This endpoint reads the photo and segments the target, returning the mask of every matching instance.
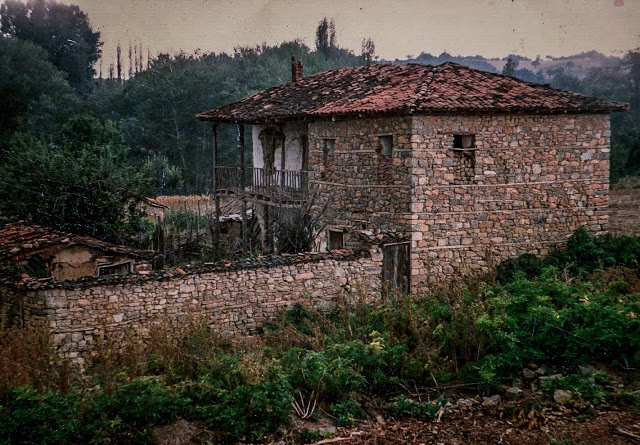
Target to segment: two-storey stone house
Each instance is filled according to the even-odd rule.
[[[418,293],[439,277],[484,269],[500,260],[526,252],[543,252],[554,244],[564,242],[572,231],[582,225],[595,234],[608,230],[610,112],[629,109],[626,104],[589,97],[449,63],[438,66],[417,65],[377,65],[343,68],[303,77],[301,64],[292,60],[292,83],[265,90],[246,99],[199,114],[197,118],[217,124],[251,125],[253,137],[253,167],[243,165],[242,188],[268,198],[271,189],[281,190],[275,200],[296,203],[308,186],[320,206],[327,203],[318,249],[359,248],[366,239],[380,242],[384,256],[384,276],[392,286],[408,287]],[[229,167],[218,167],[218,184],[227,175]]]

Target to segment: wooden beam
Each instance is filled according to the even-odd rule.
[[[214,200],[215,204],[215,224],[213,237],[214,247],[214,260],[217,261],[220,259],[220,197],[218,191],[217,177],[218,155],[218,134],[217,130],[218,124],[214,123],[212,127],[213,133],[213,171],[212,175]]]

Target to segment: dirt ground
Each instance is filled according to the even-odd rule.
[[[335,428],[330,421],[307,422],[294,419],[285,432],[263,445],[289,445],[305,443],[316,445],[336,444],[355,445],[465,445],[486,444],[521,445],[617,445],[640,444],[640,413],[634,413],[611,410],[593,411],[577,415],[575,411],[562,407],[523,416],[512,413],[507,415],[503,408],[484,408],[476,406],[449,411],[436,420],[405,419],[397,421],[380,417],[376,420],[363,422],[352,428]],[[217,443],[218,436],[200,425],[180,420],[172,425],[156,428],[153,434],[157,445],[192,445],[210,443]],[[307,428],[317,431],[326,431],[325,438],[314,442],[300,441],[299,431]]]
[[[615,234],[636,235],[640,235],[640,189],[625,189],[623,190],[612,190],[610,193],[610,202],[609,206],[610,212],[610,232]]]
[[[610,411],[598,412],[586,418],[579,417],[569,412],[549,413],[540,425],[509,418],[500,418],[498,414],[476,411],[444,417],[439,421],[404,420],[399,422],[389,422],[384,425],[375,422],[366,423],[355,429],[339,429],[337,435],[332,438],[319,441],[316,445],[333,443],[390,445],[395,444],[431,444],[435,445],[490,444],[518,445],[523,444],[540,445],[544,444],[561,445],[616,445],[640,443],[640,414]]]

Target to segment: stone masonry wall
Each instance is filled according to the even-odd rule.
[[[386,230],[390,229],[409,233],[408,215],[410,210],[411,162],[411,118],[403,117],[388,118],[363,118],[338,121],[317,121],[309,124],[309,167],[313,171],[312,192],[318,209],[329,202],[323,220],[327,225],[327,229],[347,229],[345,240],[347,249],[362,247],[352,230],[373,229]],[[382,152],[381,136],[393,136],[393,148],[389,156]],[[323,151],[325,138],[334,140],[334,154],[328,160]],[[326,246],[326,232],[320,236],[321,250]]]
[[[609,114],[572,115],[421,116],[413,118],[411,145],[413,152],[412,182],[414,189],[411,206],[412,240],[412,288],[415,293],[426,289],[432,280],[458,273],[484,269],[506,257],[528,252],[545,252],[550,245],[562,242],[580,225],[596,234],[608,229],[609,131]],[[473,156],[473,175],[455,175],[460,153],[452,150],[455,134],[475,134],[475,151],[464,156]]]
[[[286,261],[268,260],[262,266],[208,272],[190,273],[181,270],[144,277],[137,276],[121,283],[113,282],[68,283],[27,291],[32,313],[45,318],[52,332],[55,344],[61,354],[79,363],[89,354],[106,331],[122,332],[127,326],[136,329],[161,320],[177,322],[190,315],[204,318],[223,335],[253,334],[265,322],[284,309],[298,303],[319,307],[329,306],[339,298],[363,298],[370,303],[380,296],[381,257],[375,254],[348,254],[342,253],[295,256]]]

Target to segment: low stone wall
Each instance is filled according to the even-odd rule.
[[[297,303],[320,307],[331,306],[338,298],[363,298],[370,303],[380,296],[381,263],[379,256],[368,252],[355,254],[344,251],[324,254],[305,254],[241,262],[217,267],[167,270],[144,276],[138,275],[110,279],[44,284],[35,282],[28,285],[29,289],[21,292],[23,297],[22,304],[34,319],[44,320],[52,331],[55,346],[62,355],[81,364],[105,332],[122,332],[126,327],[138,328],[160,320],[178,322],[192,315],[205,318],[211,326],[224,335],[243,335],[255,333],[262,324],[273,317],[280,311]]]

